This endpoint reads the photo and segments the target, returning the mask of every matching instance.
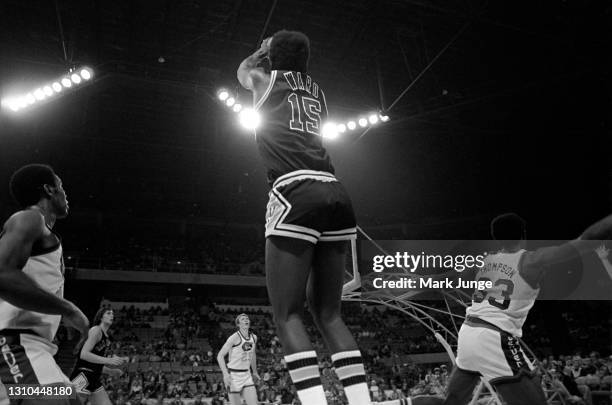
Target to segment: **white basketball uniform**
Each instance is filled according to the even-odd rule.
[[[530,374],[534,367],[521,348],[518,338],[522,336],[522,327],[539,292],[539,288],[534,288],[520,275],[522,259],[526,250],[520,250],[513,253],[497,253],[486,256],[483,267],[477,273],[476,280],[492,282],[493,287],[483,290],[476,290],[472,298],[472,305],[466,309],[466,319],[459,332],[456,365],[463,370],[476,372],[493,383],[498,379],[517,378],[522,374]]]
[[[227,365],[230,376],[230,393],[240,393],[244,387],[254,386],[254,384],[250,370],[252,358],[255,352],[255,346],[257,339],[256,335],[249,333],[249,337],[244,337],[240,331],[237,331],[234,335],[238,336],[241,341],[237,344],[233,345],[229,352],[229,360]]]
[[[61,319],[61,315],[51,315],[25,310],[14,306],[0,298],[0,357],[0,377],[3,384],[37,384],[70,383],[68,379],[57,365],[53,357],[57,351],[57,346],[52,343],[59,326]],[[61,243],[46,249],[33,250],[22,271],[39,285],[43,289],[59,297],[63,297],[64,283],[64,267]]]

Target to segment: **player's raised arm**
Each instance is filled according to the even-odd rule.
[[[43,215],[30,209],[13,215],[5,224],[4,233],[0,239],[0,297],[15,306],[26,310],[49,314],[67,316],[73,325],[79,329],[87,328],[88,320],[74,304],[43,289],[22,271],[31,253],[33,244],[42,237],[45,226]]]
[[[268,49],[270,39],[266,39],[262,43],[261,47],[248,57],[241,62],[237,71],[237,77],[241,85],[246,89],[256,92],[258,92],[260,88],[265,88],[267,85],[269,80],[269,76],[259,64],[267,57],[269,48]]]
[[[601,240],[609,239],[612,234],[612,215],[604,218],[592,225],[577,239],[570,241],[559,246],[548,247],[542,248],[532,252],[526,252],[522,265],[521,274],[531,283],[537,282],[542,276],[544,271],[549,270],[554,270],[555,266],[569,261],[576,258],[580,255],[593,251],[601,245]]]

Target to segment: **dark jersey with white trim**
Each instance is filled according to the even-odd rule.
[[[92,354],[102,357],[107,357],[108,351],[111,346],[111,340],[105,332],[101,330],[102,336],[100,340],[96,343],[91,351]],[[97,363],[92,363],[82,359],[79,357],[76,364],[75,369],[75,373],[83,370],[90,371],[97,375],[99,374],[101,375],[104,365]]]
[[[270,84],[255,107],[261,115],[261,124],[257,131],[256,137],[259,151],[267,172],[268,181],[271,186],[279,176],[298,170],[313,170],[334,173],[334,169],[327,151],[323,146],[321,134],[322,126],[327,120],[328,111],[323,90],[307,74],[293,71],[280,71],[272,70]]]

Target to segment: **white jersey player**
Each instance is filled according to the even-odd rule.
[[[229,392],[229,395],[232,405],[237,405],[241,404],[240,397],[242,396],[248,405],[257,405],[257,393],[254,384],[254,379],[259,380],[256,364],[256,346],[257,336],[250,332],[250,321],[247,315],[243,313],[236,316],[235,323],[239,329],[229,337],[224,345],[219,352],[217,358],[218,363],[223,373],[224,383]],[[225,358],[228,354],[229,359],[226,365]]]
[[[519,339],[522,335],[522,327],[539,293],[539,283],[546,270],[554,271],[555,265],[565,263],[585,252],[594,250],[599,242],[586,240],[591,239],[597,240],[608,238],[612,227],[612,216],[607,217],[589,228],[579,239],[554,247],[543,248],[535,251],[524,250],[526,230],[525,222],[516,214],[511,213],[498,216],[491,223],[491,235],[501,243],[502,251],[486,256],[483,267],[476,274],[476,280],[492,282],[492,287],[484,290],[477,290],[472,297],[472,304],[466,311],[466,319],[459,332],[456,367],[452,374],[447,388],[448,392],[444,404],[467,404],[479,379],[483,378],[489,382],[508,405],[528,404],[533,405],[545,405],[546,399],[538,379],[533,372],[533,366],[521,348]]]
[[[11,194],[23,209],[14,214],[6,221],[0,234],[0,349],[3,354],[0,364],[0,378],[3,384],[70,384],[69,380],[62,372],[53,359],[58,347],[52,343],[62,317],[71,325],[79,329],[83,333],[87,331],[88,321],[82,312],[73,304],[63,298],[64,284],[64,268],[60,238],[51,230],[57,218],[65,218],[68,212],[68,206],[61,180],[48,165],[26,165],[13,174],[10,184]],[[68,400],[50,400],[48,404],[67,404]],[[0,404],[5,399],[0,397]]]

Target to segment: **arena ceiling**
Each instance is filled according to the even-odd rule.
[[[602,212],[609,208],[610,196],[608,96],[609,92],[610,6],[598,1],[582,0],[520,2],[508,1],[428,1],[422,0],[340,1],[252,0],[195,1],[5,0],[0,3],[0,86],[3,95],[59,75],[72,66],[90,65],[96,72],[95,81],[85,89],[20,116],[0,116],[0,129],[3,135],[2,183],[16,166],[32,160],[50,161],[68,175],[80,205],[95,209],[137,207],[142,199],[159,200],[162,207],[169,198],[183,206],[199,207],[193,215],[234,216],[226,208],[236,203],[245,220],[258,219],[265,203],[265,180],[252,141],[238,130],[234,117],[214,99],[220,85],[239,90],[234,71],[242,59],[255,49],[262,37],[284,28],[302,30],[312,39],[311,73],[326,90],[332,116],[340,118],[391,106],[392,121],[384,127],[347,136],[329,146],[340,176],[354,192],[355,204],[365,221],[418,220],[422,218],[485,215],[507,208],[552,216],[591,199]],[[241,97],[246,103],[250,96],[242,90]],[[121,201],[108,196],[122,194]]]

